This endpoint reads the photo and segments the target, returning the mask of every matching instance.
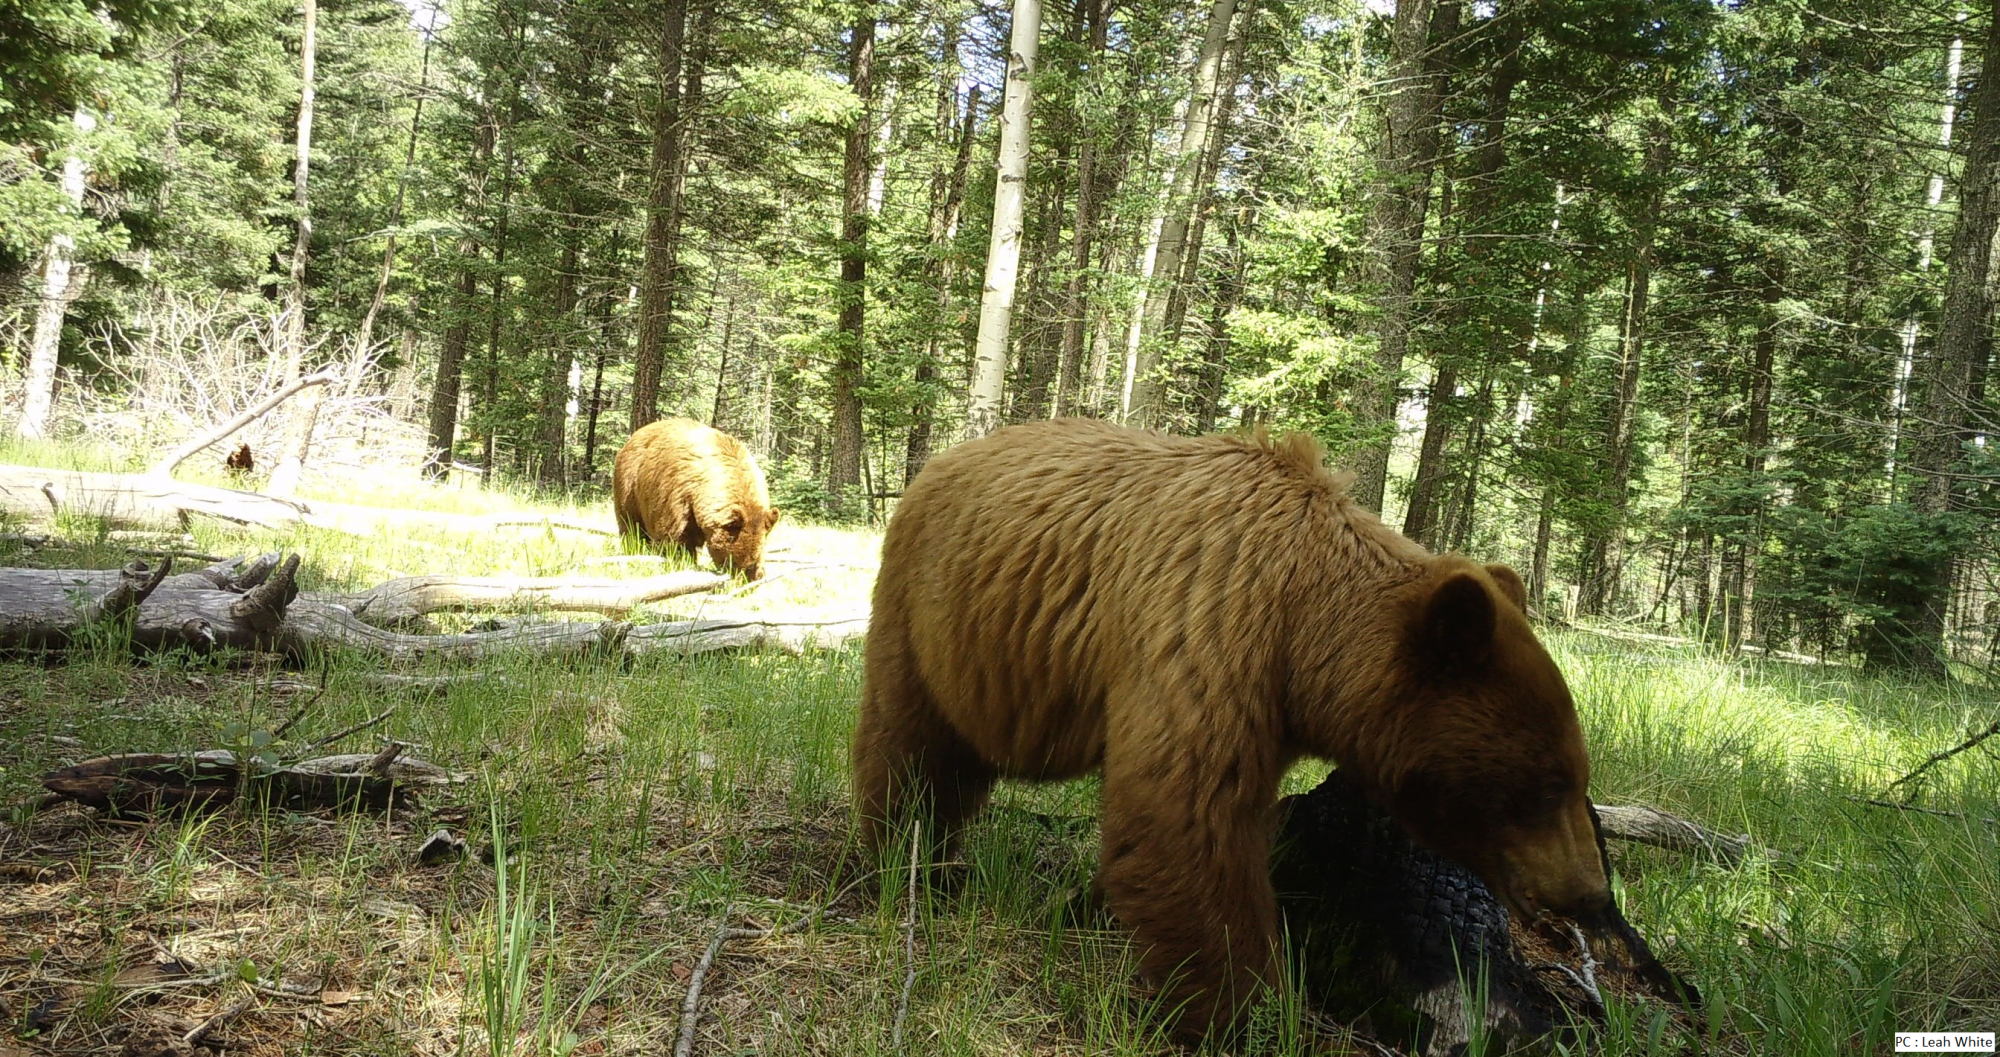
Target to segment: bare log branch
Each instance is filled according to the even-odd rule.
[[[329,367],[317,373],[297,378],[273,393],[263,401],[223,424],[190,440],[157,461],[146,473],[162,477],[170,477],[174,469],[193,455],[231,435],[270,412],[292,396],[306,388],[338,381],[339,374],[335,368]]]
[[[639,579],[579,579],[491,577],[414,576],[392,580],[358,594],[320,600],[342,605],[364,622],[383,628],[396,628],[430,612],[477,609],[512,611],[592,611],[619,618],[639,605],[676,596],[713,590],[728,583],[726,577],[694,569]]]
[[[116,474],[0,464],[0,509],[43,520],[67,509],[123,527],[179,527],[183,516],[198,514],[234,523],[266,528],[283,528],[305,523],[317,523],[308,504],[255,493],[173,481],[160,475]]]
[[[1779,858],[1776,854],[1755,844],[1748,835],[1730,835],[1715,832],[1689,820],[1646,805],[1594,805],[1606,837],[1654,846],[1673,851],[1708,853],[1723,865],[1735,866],[1753,852],[1765,858]]]
[[[691,1057],[698,1018],[700,995],[705,979],[722,947],[731,940],[763,938],[804,927],[823,911],[815,909],[806,912],[793,921],[777,928],[735,928],[725,925],[710,944],[690,975],[688,988],[682,1007],[680,1029],[673,1057]]]
[[[639,656],[660,653],[686,656],[726,649],[764,647],[799,653],[810,647],[833,648],[865,635],[869,618],[865,612],[812,620],[790,620],[746,618],[693,620],[664,623],[630,629],[625,641],[626,652]]]
[[[2000,720],[1997,720],[1986,728],[1972,735],[1957,745],[1931,754],[1918,767],[1887,785],[1885,792],[1915,781],[1935,766],[1955,756],[1967,751],[2000,734]]]
[[[517,651],[550,655],[577,655],[616,648],[626,635],[627,625],[620,622],[549,622],[519,626],[491,632],[444,635],[413,635],[390,632],[362,622],[343,608],[301,599],[291,604],[277,644],[280,651],[298,657],[326,647],[348,648],[395,662],[411,662],[429,658],[457,661],[479,661]]]

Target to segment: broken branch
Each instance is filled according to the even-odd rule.
[[[188,441],[159,460],[146,473],[167,478],[178,465],[202,450],[222,440],[267,414],[292,396],[306,388],[330,383],[338,379],[338,374],[332,367],[319,372],[298,378],[284,386],[256,405],[225,423]]]

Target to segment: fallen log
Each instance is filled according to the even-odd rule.
[[[428,660],[478,662],[513,653],[563,658],[596,653],[632,655],[692,655],[727,649],[770,648],[797,653],[814,646],[834,647],[866,633],[866,612],[818,618],[713,618],[634,627],[618,620],[515,622],[492,630],[443,635],[405,634],[369,624],[341,605],[297,597],[298,558],[267,554],[251,560],[233,559],[161,579],[138,606],[131,628],[134,646],[146,650],[189,648],[201,653],[224,647],[277,652],[299,661],[329,648],[355,650],[396,664]],[[17,644],[53,648],[67,642],[65,630],[125,604],[113,592],[137,573],[131,570],[0,570],[0,626]],[[631,600],[631,584],[650,585],[641,594],[657,593],[671,580],[675,590],[716,583],[722,578],[692,571],[644,581],[614,581],[624,598],[597,597],[599,605]],[[400,589],[382,596],[385,600],[412,597]],[[7,613],[10,598],[18,614]]]
[[[0,569],[0,650],[61,650],[69,648],[79,636],[92,629],[108,629],[127,622],[139,605],[156,591],[172,567],[171,560],[165,560],[155,569],[136,561],[119,570],[85,576],[69,570]]]
[[[590,611],[620,618],[639,605],[675,596],[710,591],[729,583],[726,577],[695,569],[638,579],[585,579],[425,576],[402,577],[355,594],[311,599],[341,606],[365,623],[388,629],[400,628],[428,613],[453,610],[485,609],[511,611]]]
[[[273,644],[278,651],[297,660],[329,647],[354,650],[400,664],[432,659],[473,663],[517,652],[557,657],[615,650],[623,640],[628,625],[618,622],[546,622],[514,626],[495,631],[440,635],[403,634],[369,625],[337,605],[301,600],[291,605]]]
[[[1756,844],[1748,835],[1732,835],[1715,832],[1689,820],[1646,805],[1615,805],[1593,804],[1605,837],[1634,842],[1676,851],[1706,853],[1723,866],[1736,866],[1752,853],[1767,859],[1781,858],[1777,854]]]
[[[40,782],[54,795],[118,816],[144,816],[177,808],[218,807],[244,795],[292,810],[359,808],[378,810],[405,803],[417,792],[464,779],[432,763],[400,753],[400,746],[395,753],[342,754],[305,760],[286,766],[267,769],[252,759],[246,765],[230,750],[206,750],[179,754],[131,753],[99,757],[43,775]]]
[[[133,647],[149,651],[189,648],[203,653],[219,648],[268,649],[283,621],[286,607],[296,595],[297,556],[279,562],[278,555],[267,555],[253,561],[232,560],[177,575],[165,575],[169,562],[147,574],[160,576],[138,602],[129,628]],[[0,628],[8,629],[13,646],[55,648],[68,644],[66,627],[82,615],[123,604],[120,592],[134,592],[133,580],[142,564],[136,562],[122,570],[0,570]],[[82,613],[73,611],[78,599],[84,600]],[[68,615],[54,607],[72,606]]]
[[[303,524],[320,524],[306,503],[256,493],[181,482],[159,475],[101,473],[0,464],[0,510],[39,520],[47,520],[62,512],[102,518],[111,525],[123,528],[185,527],[188,517],[198,514],[238,524],[277,529]]]
[[[864,611],[815,620],[801,619],[718,618],[661,623],[633,628],[626,634],[625,651],[634,656],[665,654],[687,656],[727,649],[768,648],[796,654],[811,648],[833,649],[866,635],[869,616]]]

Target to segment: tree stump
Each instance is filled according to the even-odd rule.
[[[1482,881],[1465,868],[1414,843],[1402,826],[1368,801],[1338,770],[1311,792],[1281,800],[1271,869],[1286,929],[1302,956],[1302,981],[1308,998],[1327,1014],[1425,1057],[1457,1053],[1478,1033],[1508,1045],[1571,1034],[1573,1019],[1603,1022],[1602,992],[1624,999],[1664,1001],[1690,1017],[1698,1016],[1700,997],[1692,986],[1665,968],[1614,906],[1609,927],[1588,937],[1515,921]],[[1484,993],[1484,1010],[1476,1025],[1466,992]],[[1578,949],[1574,936],[1588,939],[1589,955]]]

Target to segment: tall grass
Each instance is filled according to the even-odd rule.
[[[859,867],[846,816],[847,753],[861,668],[856,650],[793,657],[759,654],[613,664],[506,657],[441,700],[408,698],[380,731],[476,779],[432,798],[412,816],[319,820],[241,809],[207,822],[124,829],[64,811],[0,828],[0,860],[75,861],[78,874],[11,889],[11,898],[51,908],[38,933],[0,937],[0,994],[18,1011],[54,979],[105,979],[132,950],[75,940],[77,921],[153,928],[195,958],[250,959],[265,972],[314,973],[375,1001],[268,1027],[307,1052],[656,1053],[671,1045],[688,968],[720,926],[785,921],[851,887]],[[1594,757],[1593,793],[1604,802],[1643,801],[1753,838],[1781,855],[1732,868],[1649,848],[1614,849],[1627,914],[1710,999],[1714,1049],[1755,1054],[1874,1054],[1894,1030],[1993,1029],[2000,1012],[2000,825],[2000,762],[1974,751],[1939,767],[1917,803],[1961,818],[1869,806],[1890,781],[2000,708],[1977,692],[1865,678],[1850,669],[1733,661],[1700,651],[1564,631],[1547,637],[1576,692]],[[1122,935],[1077,910],[1095,867],[1097,786],[1089,780],[1052,786],[1005,785],[965,842],[966,884],[954,895],[920,894],[907,1052],[927,1054],[1171,1054],[1154,1011],[1131,984],[1132,953]],[[91,649],[67,666],[0,665],[0,801],[28,801],[40,771],[98,752],[211,747],[226,724],[269,730],[300,705],[273,687],[273,673],[194,660],[136,668],[114,649]],[[730,944],[704,990],[701,1054],[886,1054],[904,972],[902,892],[892,877],[881,901],[849,895],[804,933]],[[197,525],[197,543],[218,553],[280,548],[306,553],[316,588],[354,589],[395,573],[650,573],[584,565],[619,545],[590,535],[524,531],[468,541],[419,531],[361,539],[315,534],[249,534]],[[730,600],[677,600],[653,617],[709,606],[829,606],[864,596],[877,536],[786,521],[772,541],[800,561],[849,564]],[[360,679],[368,663],[337,656],[305,738],[378,713],[389,702]],[[1261,1012],[1242,1053],[1309,1053],[1303,1010],[1286,995]],[[1653,1009],[1615,1007],[1599,1053],[1660,1053],[1669,1033]],[[439,825],[496,848],[492,864],[416,865],[414,846]],[[138,1008],[127,1002],[46,1030],[47,1046],[84,1045]],[[491,498],[438,492],[438,507],[489,512]],[[592,504],[527,505],[564,517],[604,517]],[[1326,769],[1313,763],[1286,783],[1305,789]],[[252,924],[223,942],[199,937]]]

